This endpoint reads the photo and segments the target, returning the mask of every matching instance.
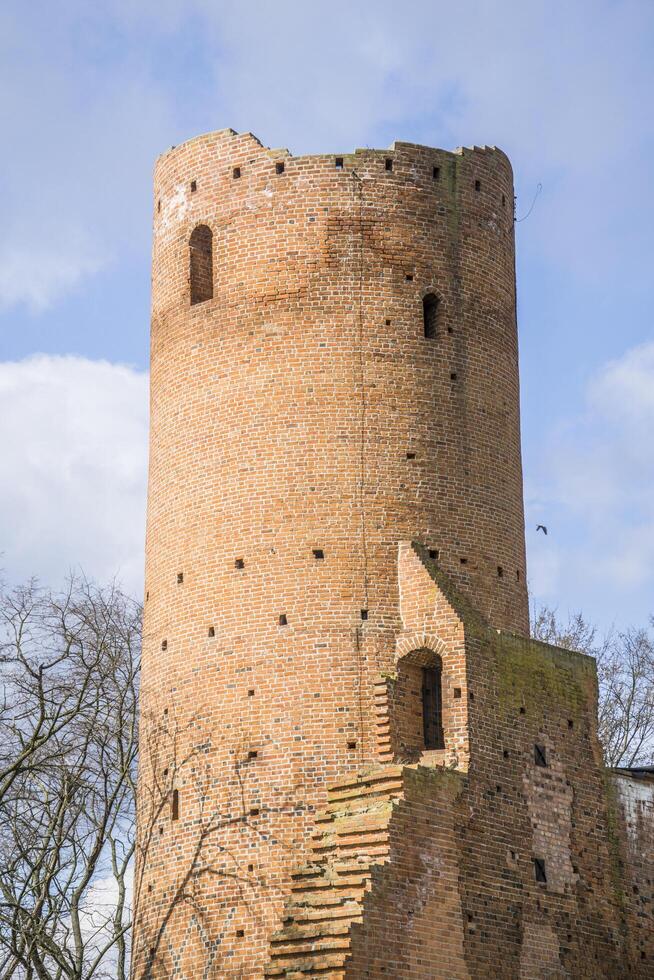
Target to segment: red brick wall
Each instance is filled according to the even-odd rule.
[[[447,152],[399,143],[390,151],[358,151],[337,170],[334,155],[297,158],[262,147],[254,137],[223,131],[194,139],[161,156],[155,172],[150,449],[140,815],[135,977],[256,976],[288,888],[290,870],[303,859],[314,813],[324,802],[326,784],[376,759],[373,685],[382,672],[394,671],[396,635],[403,629],[397,582],[397,541],[414,539],[439,552],[439,562],[469,599],[498,627],[528,630],[520,451],[511,168],[504,154],[492,148]],[[213,236],[213,299],[190,306],[189,238],[198,224],[208,224]],[[432,290],[441,297],[437,337],[424,338],[421,297]],[[171,822],[169,802],[173,788],[179,791],[180,818]],[[467,738],[458,706],[451,716],[461,745]]]

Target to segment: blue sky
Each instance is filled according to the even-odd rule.
[[[36,574],[54,582],[76,563],[102,579],[117,573],[129,589],[141,590],[146,453],[151,177],[154,159],[164,149],[200,132],[229,126],[296,153],[349,151],[357,146],[385,147],[396,139],[444,147],[487,143],[502,146],[514,162],[519,219],[528,211],[539,183],[543,188],[529,217],[517,225],[519,315],[529,584],[535,600],[582,611],[604,626],[644,621],[654,609],[654,338],[652,334],[654,182],[650,170],[654,152],[654,6],[650,0],[503,0],[334,2],[185,0],[118,0],[21,3],[5,0],[0,9],[0,214],[0,553],[7,578]],[[536,523],[548,524],[548,538],[535,532]]]

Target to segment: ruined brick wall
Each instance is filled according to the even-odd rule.
[[[405,769],[404,798],[396,809],[389,828],[389,862],[378,870],[369,893],[364,897],[362,921],[353,927],[351,954],[344,976],[351,980],[474,980],[501,977],[501,966],[495,963],[495,972],[477,973],[466,957],[466,936],[470,921],[465,913],[459,882],[461,863],[460,829],[470,815],[461,798],[466,779],[459,773],[436,768]]]
[[[521,638],[471,627],[466,645],[469,685],[475,701],[469,706],[471,757],[464,803],[472,816],[460,831],[460,890],[466,918],[466,958],[473,977],[485,975],[501,959],[505,976],[533,980],[547,975],[576,978],[652,976],[651,962],[641,963],[641,951],[652,956],[653,949],[641,950],[630,896],[625,895],[624,827],[619,823],[597,739],[595,665],[591,659]]]
[[[417,618],[434,646],[464,630],[470,760],[467,771],[433,767],[424,755],[422,768],[405,768],[403,796],[388,824],[389,857],[373,876],[373,885],[364,899],[362,919],[352,927],[350,955],[344,974],[348,980],[389,976],[412,980],[448,980],[453,977],[534,980],[555,977],[583,980],[654,977],[654,911],[651,898],[654,875],[654,777],[606,772],[597,738],[595,665],[593,659],[492,629],[452,590],[449,582],[420,547],[401,546],[399,563],[403,593],[411,594],[409,629],[414,630]],[[431,617],[426,605],[431,594]]]
[[[395,640],[401,625],[397,579],[397,541],[416,538],[438,555],[440,565],[495,627],[528,630],[520,454],[511,167],[503,153],[493,149],[445,151],[399,143],[390,150],[297,158],[264,148],[254,137],[224,131],[193,139],[161,156],[155,173],[150,448],[135,955],[134,977],[257,977],[294,868],[304,857],[316,809],[324,804],[327,784],[378,759],[374,684],[395,666]],[[211,232],[212,297],[190,305],[191,234],[202,224]],[[198,234],[196,300],[207,293],[206,233]],[[440,298],[434,336],[425,337],[422,297],[430,292]],[[461,707],[449,702],[453,738],[465,746]],[[464,669],[451,656],[449,678]]]

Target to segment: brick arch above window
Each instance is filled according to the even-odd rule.
[[[397,639],[395,659],[396,663],[411,654],[425,656],[424,665],[428,665],[429,653],[442,659],[447,647],[442,639],[435,634],[421,631],[400,634]]]

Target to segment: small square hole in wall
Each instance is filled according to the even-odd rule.
[[[357,745],[356,741],[349,741],[348,740],[347,745],[348,750],[355,750]]]
[[[386,158],[385,161],[385,170],[388,171],[392,171],[393,167],[393,160],[390,158]]]
[[[177,584],[182,584],[184,580],[184,576],[183,572],[178,572],[177,575]]]
[[[468,563],[468,559],[465,557],[461,557],[460,559],[460,563],[461,565],[465,565]]]
[[[470,691],[469,694],[469,700],[472,701],[474,700],[474,692]]]
[[[289,623],[288,622],[286,614],[281,614],[280,613],[278,622],[280,626],[285,626]]]
[[[247,693],[247,696],[250,697],[254,697],[255,695],[255,690],[253,689],[249,689]]]
[[[405,279],[406,277],[406,281],[413,281],[414,277],[413,278],[413,274],[406,274]]]
[[[447,333],[449,334],[453,334],[454,330],[453,331],[453,327],[449,326],[447,328]]]
[[[211,626],[208,629],[208,636],[211,638],[215,637],[215,627]]]
[[[165,708],[163,713],[165,717],[166,716],[167,716],[169,712],[169,709],[167,708]]]
[[[430,559],[433,560],[438,560],[439,558],[439,550],[433,548],[428,550],[428,554]]]
[[[476,192],[480,192],[481,190],[481,181],[479,180],[475,180],[475,190]]]
[[[534,759],[536,766],[543,767],[547,767],[546,750],[544,746],[535,743],[534,748]]]
[[[542,883],[547,883],[545,860],[540,858],[534,858],[534,865],[535,881]]]
[[[510,755],[509,751],[506,749],[504,749],[503,752],[503,757],[506,759],[508,759]]]
[[[313,549],[313,556],[315,560],[324,560],[324,553],[323,549]]]
[[[151,893],[153,892],[153,886],[152,884],[148,884],[148,892]]]
[[[502,578],[504,574],[503,568],[501,566],[497,566],[497,574],[499,578]]]
[[[196,180],[192,180],[190,185],[190,189],[192,193],[196,192],[197,190],[197,182]]]
[[[391,320],[390,319],[386,319],[385,321],[385,325],[388,326],[392,325],[391,324]]]
[[[368,610],[366,609],[361,609],[360,614],[362,622],[363,621],[367,621],[368,619]]]
[[[504,207],[506,204],[506,198],[505,194],[502,194],[501,198],[502,206]]]
[[[159,835],[162,836],[164,832],[164,830],[163,826],[159,826]]]
[[[416,453],[414,452],[407,452],[406,455],[407,460],[414,460],[416,457]]]
[[[335,165],[336,169],[342,170],[344,166],[344,162],[343,158],[339,157],[335,157]]]
[[[252,816],[258,816],[260,812],[259,808],[250,808],[249,815]]]
[[[520,581],[520,570],[516,570],[516,580],[519,581]]]
[[[457,373],[455,372],[451,372],[450,375],[450,380],[454,381],[457,380]]]
[[[440,180],[441,171],[439,166],[434,166],[432,172],[432,174],[433,180],[437,181]]]
[[[238,938],[242,938],[246,935],[243,929],[237,929],[236,932],[236,937]]]
[[[250,863],[249,865],[248,863],[248,872],[250,872],[250,873],[254,871],[254,865]]]
[[[258,758],[258,752],[255,750],[250,750],[248,753],[248,760],[252,761]]]
[[[167,650],[167,645],[168,647],[167,640],[163,639],[161,643],[161,650],[163,651]]]
[[[453,697],[456,699],[460,699],[462,695],[462,689],[459,687],[455,687],[453,690]]]
[[[568,719],[568,729],[571,730],[574,728],[574,722],[572,719]]]
[[[277,175],[283,174],[285,169],[285,165],[284,162],[277,162],[275,165],[275,170]]]
[[[237,179],[241,177],[241,169],[240,167],[236,167],[234,168],[233,169],[233,179]]]
[[[166,779],[169,773],[169,769],[167,768],[166,767],[163,771],[163,777]]]
[[[520,715],[524,715],[526,712],[526,710],[524,706],[521,706],[519,710]]]
[[[236,558],[235,561],[235,568],[240,570],[244,569],[245,565],[244,559],[242,558]]]

